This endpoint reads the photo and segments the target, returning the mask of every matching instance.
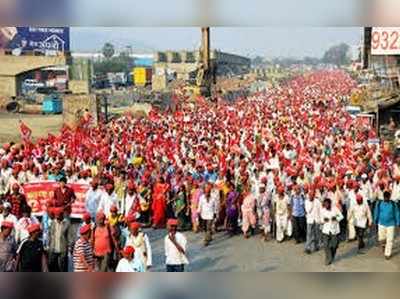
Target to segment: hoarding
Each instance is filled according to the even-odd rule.
[[[20,55],[25,52],[40,52],[46,55],[54,55],[60,52],[68,52],[70,49],[70,31],[68,27],[0,27],[0,49],[11,51],[15,55]]]
[[[371,55],[400,55],[400,27],[375,27],[372,29],[371,42]]]
[[[28,204],[32,207],[32,213],[37,216],[42,216],[47,209],[47,201],[54,199],[54,192],[59,185],[59,183],[55,182],[44,181],[42,182],[24,184],[23,187],[24,193],[27,199]],[[89,189],[89,185],[79,184],[69,184],[68,186],[73,190],[77,198],[72,205],[72,211],[71,218],[81,218],[85,210],[85,197],[86,193]]]

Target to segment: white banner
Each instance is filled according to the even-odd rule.
[[[400,27],[373,27],[372,31],[371,40],[371,55],[400,55]]]

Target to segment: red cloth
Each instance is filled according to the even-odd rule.
[[[164,227],[166,223],[166,199],[165,194],[168,189],[168,184],[158,183],[154,186],[153,199],[152,207],[153,215],[152,220],[153,226],[160,227]]]
[[[59,186],[54,192],[54,199],[52,205],[53,207],[60,208],[64,208],[64,211],[69,214],[71,213],[71,205],[76,198],[74,192],[71,188],[67,187],[65,187],[65,191],[63,192]]]

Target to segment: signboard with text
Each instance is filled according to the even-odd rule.
[[[32,207],[32,213],[37,216],[42,216],[47,209],[47,205],[48,201],[54,199],[54,192],[60,185],[56,182],[45,181],[41,182],[24,184],[23,187],[24,193],[27,199],[28,204]],[[89,189],[89,185],[79,184],[67,184],[74,192],[76,196],[76,200],[72,206],[72,212],[71,217],[76,218],[80,218],[85,211],[85,197],[86,193]]]
[[[25,52],[40,52],[45,55],[49,55],[66,52],[70,51],[70,31],[69,27],[0,27],[0,49],[11,51],[15,55],[20,55]]]
[[[400,27],[373,27],[372,31],[371,40],[371,55],[400,55]]]

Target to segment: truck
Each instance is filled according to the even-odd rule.
[[[133,70],[133,79],[135,86],[145,86],[151,84],[152,76],[152,68],[142,67],[135,67]]]

